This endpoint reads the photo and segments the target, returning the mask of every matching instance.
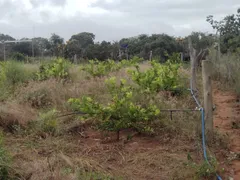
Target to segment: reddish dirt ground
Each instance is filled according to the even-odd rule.
[[[233,128],[233,124],[239,124],[240,120],[240,104],[238,100],[237,102],[237,96],[233,94],[235,93],[218,90],[215,88],[213,96],[216,107],[215,115],[214,120],[214,125],[220,132],[220,133],[228,135],[229,139],[229,149],[232,153],[230,154],[234,154],[239,156],[240,150],[240,131],[239,127],[235,128]],[[231,161],[230,165],[230,169],[229,176],[233,178],[235,179],[233,180],[240,180],[240,163],[239,158],[236,157],[235,160]]]

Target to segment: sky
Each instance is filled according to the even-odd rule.
[[[31,38],[34,37],[44,37],[49,38],[53,32],[68,40],[74,34],[81,32],[91,32],[95,34],[97,41],[107,40],[110,41],[119,40],[124,37],[129,37],[141,34],[145,34],[164,33],[175,36],[185,36],[194,31],[200,31],[212,33],[214,32],[211,27],[206,21],[207,15],[213,15],[216,19],[220,19],[226,15],[236,13],[238,8],[240,8],[240,0],[150,0],[0,0],[0,33],[7,34],[17,39],[25,37]]]

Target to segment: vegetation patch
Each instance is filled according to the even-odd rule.
[[[67,79],[69,76],[69,69],[70,63],[68,61],[61,58],[57,58],[59,59],[54,60],[51,62],[44,64],[42,64],[39,68],[39,72],[37,74],[37,79],[41,81],[44,80],[51,79],[49,78],[63,79]]]

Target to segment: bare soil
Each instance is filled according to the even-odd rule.
[[[220,133],[225,134],[227,135],[229,139],[229,143],[228,147],[230,151],[229,156],[228,154],[229,166],[229,171],[227,172],[228,176],[234,178],[234,180],[239,180],[240,178],[240,156],[239,158],[240,150],[240,126],[239,128],[240,120],[240,103],[238,97],[233,93],[232,92],[219,90],[216,85],[213,96],[214,100],[215,105],[216,103],[216,108],[214,120],[214,126],[218,129]]]
[[[68,180],[87,179],[87,177],[76,178],[76,173],[79,169],[88,172],[92,171],[109,175],[117,179],[118,178],[125,180],[158,180],[187,179],[191,180],[193,178],[192,169],[186,166],[187,158],[187,154],[191,153],[192,157],[196,157],[200,156],[196,152],[193,139],[189,139],[176,135],[165,134],[161,136],[153,137],[138,135],[134,135],[131,140],[126,140],[129,132],[122,132],[120,141],[114,141],[116,135],[112,134],[110,137],[90,128],[83,130],[77,131],[73,134],[56,137],[52,137],[48,136],[44,139],[37,139],[34,137],[9,136],[5,144],[13,157],[13,165],[26,179],[33,180]],[[65,172],[70,169],[68,173]]]

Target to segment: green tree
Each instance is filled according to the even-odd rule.
[[[32,43],[30,42],[22,42],[20,43],[12,44],[12,50],[13,52],[17,52],[22,54],[31,56],[32,54]],[[30,40],[27,38],[23,38],[20,40]]]
[[[58,56],[62,55],[64,47],[64,39],[58,35],[54,33],[53,33],[49,40],[51,48],[51,51],[54,56]]]
[[[87,32],[83,32],[72,36],[69,41],[76,40],[79,42],[80,47],[84,49],[88,47],[89,45],[93,45],[94,43],[95,35],[92,33]]]
[[[215,18],[211,15],[208,16],[206,20],[212,25],[213,29],[215,29],[218,33],[220,35],[221,49],[222,53],[226,53],[229,50],[233,52],[235,52],[239,50],[240,46],[239,35],[240,37],[240,7],[237,11],[237,14],[228,15],[221,20],[219,21],[213,19]]]
[[[77,57],[82,57],[86,56],[86,52],[89,47],[90,46],[94,45],[95,34],[87,32],[83,32],[72,36],[67,43],[65,52],[65,56],[68,57],[73,57],[75,54],[79,56]]]

